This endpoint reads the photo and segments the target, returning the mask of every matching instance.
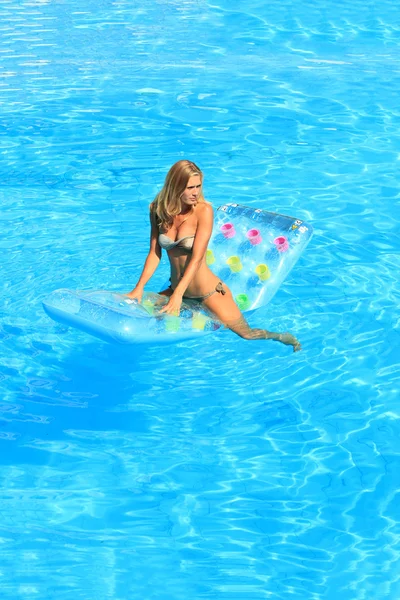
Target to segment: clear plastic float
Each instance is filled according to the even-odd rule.
[[[266,305],[272,298],[305,249],[312,236],[312,227],[304,221],[288,216],[234,204],[226,204],[215,210],[215,223],[205,259],[212,270],[231,290],[236,302],[243,313],[250,312]],[[104,340],[124,344],[163,343],[183,341],[218,331],[223,325],[201,304],[186,300],[182,304],[179,317],[159,313],[160,308],[167,303],[168,298],[152,292],[144,292],[141,304],[125,295],[107,291],[78,291],[60,289],[51,293],[43,302],[44,310],[53,320],[78,329]]]

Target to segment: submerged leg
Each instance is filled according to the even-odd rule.
[[[232,294],[227,287],[224,295],[217,293],[212,295],[204,301],[205,306],[214,313],[221,322],[232,331],[244,339],[250,340],[269,339],[283,343],[283,344],[292,346],[295,352],[300,350],[301,346],[298,340],[290,333],[281,333],[271,332],[264,329],[252,329],[247,322],[234,300]]]
[[[230,321],[226,321],[225,325],[235,333],[241,337],[248,340],[269,339],[274,341],[278,341],[286,345],[292,346],[294,352],[298,351],[302,348],[299,342],[291,333],[278,333],[256,328],[251,328],[242,314],[240,318]]]

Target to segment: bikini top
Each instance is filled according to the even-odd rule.
[[[164,250],[169,250],[175,247],[178,247],[191,252],[193,246],[194,240],[195,235],[186,236],[174,241],[165,234],[161,233],[158,238],[159,244]]]
[[[178,247],[189,252],[193,251],[192,250],[195,234],[183,237],[175,241],[173,241],[170,237],[163,233],[160,233],[158,239],[159,244],[163,249],[170,250],[174,248],[174,247]],[[177,228],[177,231],[193,212],[193,207],[192,210],[182,221]]]

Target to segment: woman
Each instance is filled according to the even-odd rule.
[[[150,222],[151,226],[150,249],[140,278],[135,288],[127,296],[141,302],[144,287],[154,273],[160,261],[163,248],[167,251],[171,268],[170,287],[159,293],[170,298],[159,313],[178,314],[183,299],[189,299],[201,302],[222,322],[230,329],[241,337],[247,339],[271,339],[293,347],[295,352],[301,349],[300,342],[290,333],[276,333],[261,329],[251,329],[235,302],[231,292],[228,287],[219,280],[206,264],[206,252],[213,226],[213,210],[211,205],[204,200],[202,190],[203,174],[195,164],[187,160],[181,160],[174,164],[168,173],[163,187],[150,206]]]

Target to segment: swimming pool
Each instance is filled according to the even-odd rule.
[[[2,206],[1,425],[0,574],[4,599],[152,599],[294,600],[398,598],[398,501],[399,245],[399,43],[398,10],[392,2],[297,3],[288,0],[266,6],[261,2],[152,2],[0,1],[1,202]],[[252,315],[251,324],[297,334],[304,348],[298,355],[277,344],[241,341],[228,332],[169,347],[118,348],[52,323],[42,311],[41,300],[55,288],[129,290],[135,282],[148,244],[147,209],[171,164],[183,156],[196,161],[205,173],[205,194],[215,207],[229,201],[295,216],[313,224],[315,237],[269,306]],[[150,287],[155,290],[165,281],[166,261]]]

